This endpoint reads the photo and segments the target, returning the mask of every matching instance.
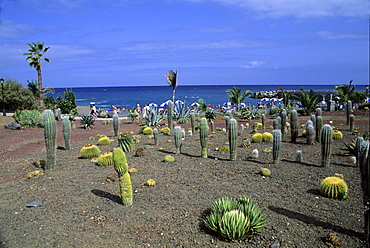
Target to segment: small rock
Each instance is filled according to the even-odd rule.
[[[9,122],[5,124],[5,129],[15,130],[19,130],[21,129],[21,125],[17,123],[11,122]]]
[[[37,200],[35,201],[34,201],[26,205],[26,207],[41,207],[42,205],[42,200]]]
[[[280,244],[279,243],[275,243],[271,245],[270,248],[280,248]]]

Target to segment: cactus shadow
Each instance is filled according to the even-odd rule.
[[[120,197],[116,195],[114,195],[108,192],[102,191],[97,189],[94,189],[90,191],[97,196],[104,198],[106,198],[112,201],[121,205],[122,205],[122,202]]]
[[[295,219],[307,224],[316,226],[321,227],[325,229],[331,229],[338,233],[339,233],[355,237],[362,239],[364,238],[364,234],[353,230],[347,229],[341,226],[335,225],[329,222],[325,222],[318,219],[314,217],[310,216],[294,211],[283,208],[273,206],[269,206],[268,208],[278,214],[286,216],[291,219]]]
[[[280,161],[283,161],[293,163],[297,163],[305,166],[318,167],[322,167],[321,165],[308,163],[306,162],[297,162],[294,160],[283,159]]]

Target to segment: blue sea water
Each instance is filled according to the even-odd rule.
[[[96,107],[109,109],[113,105],[122,108],[132,108],[139,104],[142,106],[146,104],[154,103],[158,105],[172,98],[172,87],[166,86],[142,86],[138,87],[77,87],[72,89],[76,97],[76,103],[80,106],[89,106],[90,102],[95,102]],[[203,99],[206,103],[216,107],[228,101],[228,96],[225,91],[235,86],[241,89],[243,91],[249,90],[253,92],[262,91],[274,91],[280,87],[287,91],[298,92],[301,87],[306,91],[312,89],[318,92],[329,92],[334,90],[334,85],[286,85],[282,86],[270,85],[205,85],[196,86],[178,86],[176,89],[176,100],[186,101],[188,105],[198,101],[199,98]],[[261,100],[250,98],[246,98],[244,102],[247,104],[250,103],[255,105]],[[58,94],[66,91],[66,88],[55,88],[56,92],[52,95],[55,99],[58,95]],[[362,90],[358,86],[357,90]]]

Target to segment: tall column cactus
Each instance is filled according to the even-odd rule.
[[[158,138],[159,132],[157,128],[154,128],[153,131],[153,136],[155,144],[156,145],[158,145]]]
[[[193,135],[195,132],[195,115],[196,114],[192,113],[190,114],[191,128]]]
[[[273,127],[274,131],[276,129],[281,129],[281,118],[282,117],[278,116],[273,120]]]
[[[227,115],[224,117],[225,121],[225,125],[226,127],[224,128],[228,129],[231,117],[230,119],[230,116]]]
[[[358,136],[356,140],[355,147],[355,153],[357,166],[360,167],[361,151],[361,146],[364,141],[364,138],[360,136]]]
[[[123,206],[132,205],[133,201],[132,186],[130,175],[128,171],[128,166],[125,153],[124,153],[122,149],[116,146],[113,150],[113,156],[114,168],[116,171],[118,175],[120,187],[120,193]]]
[[[237,135],[238,137],[237,130],[237,121],[234,119],[230,119],[228,131],[229,145],[230,156],[230,160],[236,160],[236,151]]]
[[[320,108],[316,108],[316,117],[321,116],[322,116],[322,109]]]
[[[291,129],[291,142],[295,144],[298,136],[298,128],[299,130],[298,121],[298,114],[296,110],[292,110],[290,113]]]
[[[180,126],[175,126],[174,131],[174,142],[175,140],[176,153],[179,154],[181,153],[182,139],[182,130]]]
[[[172,124],[173,118],[173,103],[170,99],[167,103],[168,104],[167,107],[167,118],[168,126],[170,129],[171,131],[173,128],[173,122]]]
[[[201,152],[201,156],[202,158],[206,158],[208,157],[207,153],[208,137],[208,127],[206,118],[201,118],[200,123],[200,141],[202,150]]]
[[[352,105],[352,101],[348,100],[350,101],[347,101],[347,113],[346,118],[347,116],[346,121],[347,119],[347,125],[351,124],[350,123],[350,116],[352,113],[352,109],[353,109]]]
[[[64,116],[62,119],[62,130],[65,146],[65,150],[70,150],[70,136],[71,124],[68,116]]]
[[[283,109],[280,114],[281,122],[281,128],[282,138],[283,140],[285,136],[286,122],[286,115],[287,117],[286,111],[287,110]]]
[[[113,119],[113,124],[114,136],[118,136],[119,130],[119,117],[117,113],[114,113],[112,117]]]
[[[321,131],[323,124],[323,120],[322,116],[316,116],[316,140],[317,142],[321,142]]]
[[[306,126],[306,142],[308,145],[312,145],[314,144],[315,134],[314,128],[312,124]]]
[[[272,153],[273,157],[273,162],[274,164],[278,164],[279,160],[281,147],[282,139],[282,134],[280,129],[275,129],[273,132],[273,149]]]
[[[261,115],[262,119],[261,122],[262,120],[262,129],[265,129],[266,127],[266,118],[265,114],[263,114]]]
[[[44,136],[46,151],[46,159],[45,170],[49,170],[53,169],[56,163],[56,122],[55,117],[51,109],[47,109],[43,111],[42,115],[42,119],[44,127]]]
[[[349,117],[349,119],[350,131],[353,131],[354,129],[354,125],[355,117],[352,113]]]
[[[332,127],[328,124],[326,124],[322,127],[321,132],[321,146],[322,154],[321,163],[324,168],[330,164],[331,151],[332,139],[333,131]]]

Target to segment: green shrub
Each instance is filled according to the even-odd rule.
[[[36,110],[20,110],[22,111],[17,110],[14,114],[13,117],[18,124],[25,127],[42,127],[42,113]]]
[[[66,91],[64,93],[64,98],[60,92],[56,100],[57,109],[58,108],[60,108],[63,115],[64,114],[68,114],[77,107],[76,102],[76,98],[71,88],[68,92],[68,89],[66,89]]]

